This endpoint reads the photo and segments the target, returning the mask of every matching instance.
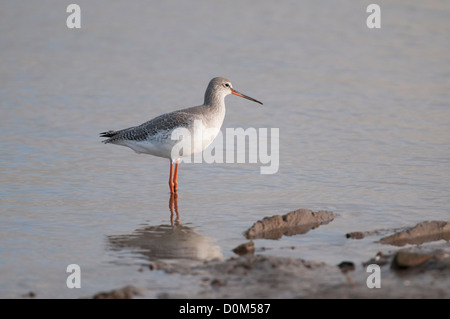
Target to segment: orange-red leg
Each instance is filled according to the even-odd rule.
[[[173,190],[176,194],[177,191],[178,181],[177,182],[178,174],[178,167],[179,163],[178,160],[175,164],[174,174],[173,183]]]
[[[173,193],[174,193],[174,185],[172,177],[173,168],[173,164],[171,160],[170,163],[170,167],[169,184],[170,192]]]

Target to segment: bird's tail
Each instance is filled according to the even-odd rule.
[[[99,137],[105,137],[109,138],[103,141],[102,142],[106,144],[110,142],[112,137],[113,137],[120,133],[122,130],[117,131],[111,130],[108,131],[100,133]]]
[[[112,137],[119,133],[119,131],[109,130],[110,131],[100,133],[100,137]]]

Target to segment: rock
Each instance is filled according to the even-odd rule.
[[[366,267],[369,265],[374,264],[381,266],[388,264],[391,259],[393,255],[390,253],[388,253],[378,252],[375,257],[367,261],[362,263],[363,266]]]
[[[108,292],[101,292],[93,296],[93,299],[130,299],[134,297],[135,295],[139,295],[140,293],[138,289],[136,287],[132,286],[127,286],[120,289],[113,290]]]
[[[27,298],[32,298],[36,297],[36,293],[32,291],[31,291],[27,293],[22,295],[22,297]]]
[[[344,261],[339,264],[338,265],[338,266],[344,274],[350,271],[354,271],[355,269],[355,264],[353,262],[349,261]]]
[[[224,286],[225,284],[222,280],[218,279],[213,279],[210,284],[212,285],[210,286],[217,287]]]
[[[366,231],[360,231],[350,232],[345,235],[347,237],[345,238],[356,239],[362,239],[368,236],[381,235],[379,234],[386,233],[392,233],[392,231],[396,231],[399,229],[393,229],[395,230],[389,229],[376,229],[378,230]]]
[[[426,221],[418,224],[412,228],[405,231],[398,232],[390,236],[384,237],[380,239],[380,243],[393,245],[398,246],[403,246],[407,244],[421,244],[425,242],[441,240],[442,239],[446,240],[450,240],[450,222],[440,221]]]
[[[255,249],[253,241],[249,241],[251,242],[244,243],[240,245],[233,249],[233,252],[239,255],[253,254],[255,251]]]
[[[391,264],[391,268],[396,269],[403,269],[413,267],[421,264],[433,258],[433,254],[428,254],[413,252],[403,250],[399,250],[395,255],[393,259]]]
[[[245,236],[249,239],[261,238],[272,239],[280,239],[283,235],[288,236],[305,233],[310,230],[315,228],[322,224],[326,224],[333,220],[336,216],[334,213],[327,211],[321,211],[315,212],[305,209],[300,209],[284,215],[277,215],[270,217],[266,217],[256,223],[245,232]]]
[[[346,234],[346,238],[357,239],[361,239],[365,237],[365,234],[362,232],[351,232]]]

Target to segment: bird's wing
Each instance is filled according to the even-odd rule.
[[[112,143],[123,140],[129,140],[142,141],[152,137],[163,132],[169,132],[178,127],[188,127],[195,119],[192,114],[182,111],[176,111],[174,112],[161,115],[138,126],[128,128],[116,131],[112,130],[106,132],[100,133],[100,137],[110,137],[102,142],[106,143]]]

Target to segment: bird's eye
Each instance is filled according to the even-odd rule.
[[[229,83],[225,83],[225,85],[224,83],[225,87],[228,87],[229,89],[230,85]]]

